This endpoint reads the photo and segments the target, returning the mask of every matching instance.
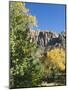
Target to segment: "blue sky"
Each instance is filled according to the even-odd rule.
[[[33,3],[26,3],[26,7],[29,8],[30,12],[28,12],[34,16],[36,16],[38,22],[38,26],[37,29],[43,30],[47,30],[57,32],[61,32],[65,30],[65,5],[53,4],[47,4]]]

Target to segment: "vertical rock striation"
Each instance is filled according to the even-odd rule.
[[[66,37],[65,32],[60,33],[56,33],[45,30],[32,30],[30,31],[31,35],[31,39],[33,43],[34,42],[37,43],[40,48],[45,48],[49,46],[54,47],[61,47],[65,48],[65,43]]]

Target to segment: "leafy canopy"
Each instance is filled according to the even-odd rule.
[[[28,14],[29,10],[26,8],[24,3],[22,2],[10,2],[10,80],[11,88],[16,87],[30,87],[35,86],[40,83],[40,81],[43,75],[43,69],[41,63],[39,62],[39,58],[37,58],[35,54],[37,50],[37,46],[33,43],[30,43],[30,29],[34,26],[36,26],[36,17]]]

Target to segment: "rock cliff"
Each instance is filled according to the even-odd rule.
[[[37,43],[40,48],[45,48],[49,46],[54,47],[61,47],[65,48],[65,41],[66,37],[65,32],[59,33],[51,32],[47,30],[32,30],[31,33],[31,38],[32,42],[33,42]]]

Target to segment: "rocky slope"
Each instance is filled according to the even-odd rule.
[[[32,30],[30,31],[31,35],[31,42],[33,42],[37,43],[40,48],[54,47],[61,47],[65,48],[65,41],[66,37],[65,32],[59,33],[52,32],[45,30]]]

